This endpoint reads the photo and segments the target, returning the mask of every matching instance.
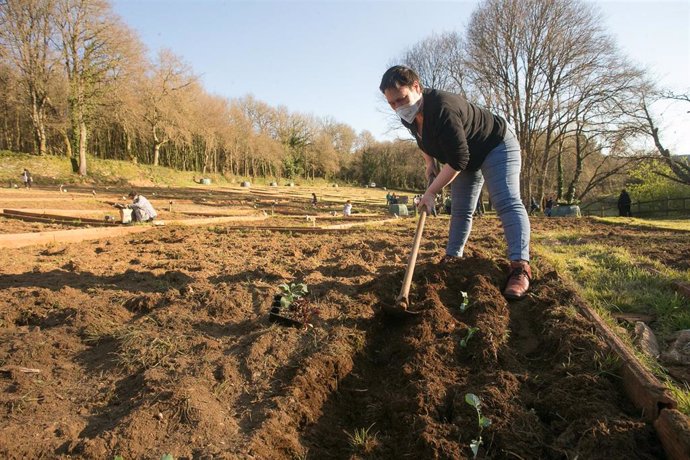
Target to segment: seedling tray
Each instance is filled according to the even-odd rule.
[[[281,314],[283,308],[280,302],[281,296],[278,294],[274,296],[274,297],[269,314],[269,321],[277,323],[286,326],[300,327],[300,328],[304,326],[304,323],[294,319],[285,316]]]

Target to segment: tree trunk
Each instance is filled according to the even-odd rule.
[[[36,146],[38,147],[38,154],[42,156],[46,154],[47,150],[46,139],[46,135],[44,119],[45,102],[40,100],[40,96],[33,91],[31,91],[31,99],[32,105],[31,118],[33,126]]]
[[[563,175],[564,175],[562,160],[562,153],[563,151],[562,146],[559,146],[557,157],[557,201],[561,200],[563,196],[564,179]]]
[[[4,127],[4,131],[5,143],[4,148],[7,150],[11,150],[12,141],[11,137],[11,133],[8,121],[9,121],[9,111],[6,107],[5,114],[5,116],[3,120]]]
[[[79,124],[79,176],[87,176],[87,160],[86,156],[87,138],[87,130],[86,123],[82,120]]]
[[[576,167],[566,195],[566,200],[568,204],[573,204],[575,196],[576,188],[579,182],[580,176],[582,172],[583,156],[583,150],[587,145],[585,142],[585,147],[583,147],[581,137],[581,128],[578,128],[576,132]]]
[[[158,160],[160,159],[161,147],[162,142],[158,139],[158,134],[156,131],[156,127],[154,126],[152,130],[153,132],[153,164],[154,166],[158,166]]]
[[[133,154],[132,149],[132,139],[128,131],[125,130],[124,134],[125,136],[125,150],[127,158],[133,163],[136,164],[138,163],[138,159],[137,159],[136,155]]]
[[[543,201],[545,194],[546,181],[549,171],[549,165],[551,146],[551,139],[553,134],[552,123],[552,117],[550,116],[548,121],[546,133],[545,144],[543,152],[543,156],[541,166],[541,170],[537,179],[537,193],[539,202]]]
[[[73,157],[72,146],[70,139],[65,130],[61,130],[60,133],[63,139],[65,146],[65,151],[66,157],[71,159]]]
[[[154,141],[153,152],[153,164],[154,166],[158,166],[159,162],[160,150],[160,143],[156,141]]]
[[[22,152],[22,136],[19,113],[17,111],[15,118],[15,133],[16,131],[15,140],[15,146],[14,150],[18,152]]]

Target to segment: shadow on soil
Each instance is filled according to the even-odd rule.
[[[142,271],[128,270],[121,274],[106,276],[101,276],[86,272],[55,269],[48,272],[31,272],[15,275],[0,275],[0,289],[15,288],[43,288],[57,291],[67,286],[84,291],[91,288],[109,289],[116,291],[143,292],[162,292],[172,288],[180,289],[194,280],[183,272],[175,271],[169,271],[161,275],[156,275],[149,271]]]

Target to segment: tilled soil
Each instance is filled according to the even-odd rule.
[[[387,229],[316,234],[257,231],[211,231],[207,228],[162,228],[129,238],[3,251],[0,255],[0,452],[2,458],[158,458],[168,451],[178,458],[278,459],[291,458],[471,458],[470,442],[478,436],[477,413],[464,401],[467,393],[476,394],[491,425],[482,431],[481,458],[664,458],[652,428],[627,401],[603,343],[573,306],[574,298],[548,266],[536,263],[534,291],[526,300],[508,304],[499,293],[505,270],[502,235],[495,219],[477,220],[465,260],[448,265],[437,264],[445,244],[445,221],[431,219],[424,238],[412,289],[412,304],[423,313],[411,321],[393,321],[381,315],[381,304],[393,302],[399,290],[412,236],[414,221]],[[310,300],[320,313],[306,329],[285,327],[267,322],[271,302],[282,282],[306,282]],[[461,312],[461,290],[469,293],[469,307]],[[478,329],[463,347],[470,326]],[[39,373],[24,373],[22,368],[38,369]]]
[[[57,223],[45,223],[27,222],[16,219],[0,217],[0,234],[29,233],[48,231],[73,229],[75,226]]]

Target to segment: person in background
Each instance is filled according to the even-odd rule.
[[[32,177],[29,171],[25,168],[22,174],[21,175],[25,188],[32,188]]]
[[[620,194],[617,203],[619,211],[619,216],[626,217],[632,217],[631,208],[631,198],[626,189],[623,189]]]
[[[540,211],[540,206],[536,200],[537,199],[533,196],[530,201],[530,210],[529,215],[532,215],[539,211]]]
[[[311,202],[313,207],[316,208],[317,206],[317,201],[318,203],[317,197],[315,193],[312,193],[312,198]]]
[[[393,66],[384,73],[379,88],[389,104],[416,140],[426,164],[426,180],[430,183],[419,204],[419,209],[433,210],[436,196],[447,184],[451,186],[451,214],[449,234],[444,262],[461,258],[472,227],[472,218],[480,191],[485,180],[493,205],[502,224],[507,243],[510,272],[503,293],[507,299],[521,299],[527,294],[532,276],[529,262],[530,222],[520,196],[521,149],[512,127],[504,118],[468,101],[463,96],[439,90],[423,88],[416,71],[404,66]],[[434,160],[438,160],[443,166],[438,172]]]
[[[547,217],[551,217],[554,201],[552,196],[549,196],[546,201],[545,206],[544,212]]]
[[[483,201],[483,193],[481,190],[478,198],[476,207],[474,212],[474,216],[477,217],[482,217],[485,213],[485,209]]]
[[[133,220],[137,222],[145,222],[154,220],[157,216],[157,213],[148,199],[134,191],[131,191],[127,196],[133,200],[130,208],[133,210],[132,215]]]
[[[391,204],[392,194],[389,192],[387,192],[386,197],[386,202],[387,206]]]
[[[449,215],[451,214],[452,210],[452,200],[450,195],[447,197],[446,198],[444,204],[444,212]]]
[[[351,216],[352,209],[352,205],[350,200],[347,200],[346,204],[344,206],[343,211],[343,215],[347,217]]]

